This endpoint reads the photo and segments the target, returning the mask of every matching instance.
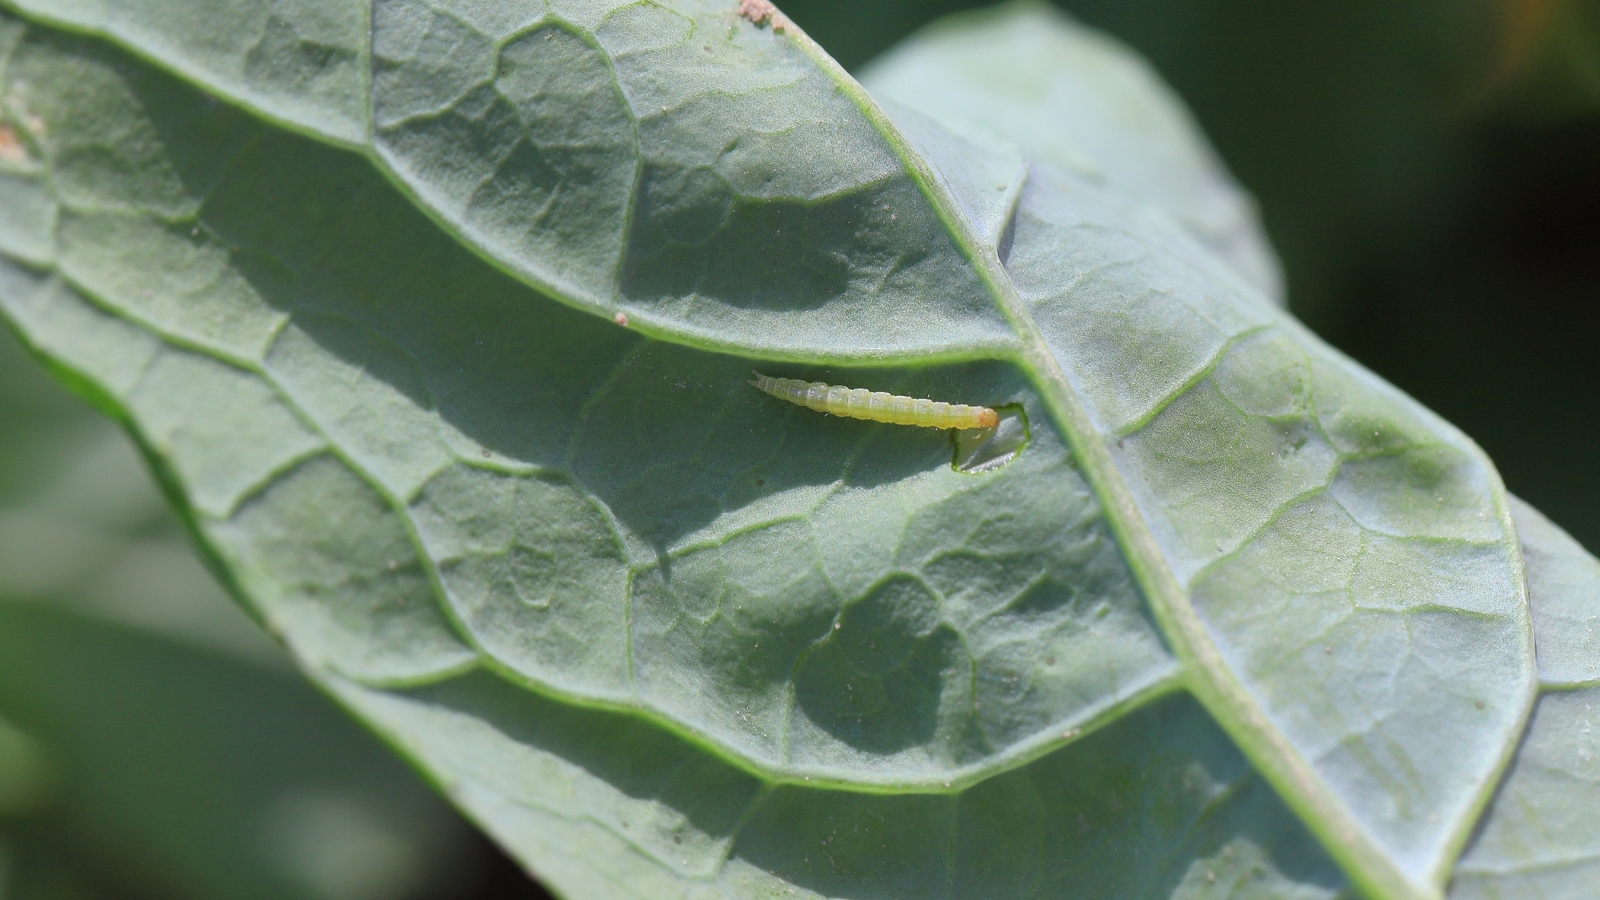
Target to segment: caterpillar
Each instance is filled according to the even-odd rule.
[[[921,399],[794,379],[772,377],[753,371],[749,384],[774,397],[815,410],[839,416],[879,422],[945,429],[970,429],[995,427],[1000,417],[992,408]]]

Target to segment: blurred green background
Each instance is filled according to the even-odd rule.
[[[1139,50],[1183,97],[1238,179],[1255,194],[1287,275],[1291,308],[1325,338],[1463,428],[1494,457],[1510,487],[1592,548],[1600,548],[1600,102],[1600,0],[1446,0],[1247,3],[1240,0],[1069,0],[1060,5]],[[56,385],[0,332],[0,898],[295,898],[345,900],[544,897],[396,758],[304,683],[202,569],[125,437]],[[976,4],[946,0],[794,0],[782,8],[848,67],[854,68],[926,22]]]

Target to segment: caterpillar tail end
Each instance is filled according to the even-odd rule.
[[[753,377],[747,383],[760,389],[763,389],[763,380],[769,378],[756,370],[752,370],[751,373]]]

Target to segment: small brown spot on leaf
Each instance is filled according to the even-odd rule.
[[[26,161],[28,157],[27,151],[15,129],[8,124],[0,123],[0,159],[8,163],[18,164]]]

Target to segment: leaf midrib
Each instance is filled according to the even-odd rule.
[[[797,29],[791,31],[797,44],[839,86],[884,137],[976,270],[1019,341],[1013,360],[1033,382],[1070,449],[1081,458],[1080,471],[1103,508],[1105,517],[1180,667],[1182,681],[1326,847],[1359,887],[1377,896],[1399,900],[1437,900],[1443,895],[1435,886],[1414,884],[1393,862],[1266,715],[1221,656],[1134,502],[1133,495],[1090,417],[996,253],[973,233],[955,200],[867,92],[814,41]],[[1007,215],[1014,219],[1025,182]]]

